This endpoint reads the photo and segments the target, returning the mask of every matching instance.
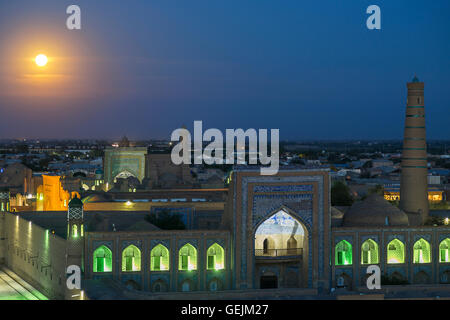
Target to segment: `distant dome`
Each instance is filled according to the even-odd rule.
[[[99,169],[98,168],[95,172],[95,174],[103,174],[103,170]]]
[[[409,224],[407,215],[395,206],[391,204],[380,195],[376,194],[370,194],[365,200],[354,203],[344,215],[343,227],[370,226],[408,226]]]
[[[81,207],[83,206],[83,202],[76,196],[69,202],[68,206],[71,207]]]
[[[412,81],[413,82],[419,82],[419,80],[417,76],[418,75],[415,75]]]

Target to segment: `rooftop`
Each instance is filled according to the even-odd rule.
[[[161,230],[144,219],[150,213],[147,211],[140,212],[120,211],[107,212],[101,211],[84,211],[84,230],[87,232],[95,232],[114,231],[150,231]],[[63,211],[35,211],[31,212],[18,212],[17,215],[26,220],[38,225],[42,228],[55,231],[55,234],[64,239],[67,237],[67,212]]]

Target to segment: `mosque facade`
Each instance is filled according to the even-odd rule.
[[[214,227],[200,223],[182,230],[163,230],[141,219],[138,213],[126,212],[109,213],[108,219],[102,220],[95,214],[84,211],[84,203],[76,196],[70,201],[66,212],[37,212],[28,215],[10,212],[8,191],[0,189],[0,261],[49,297],[59,299],[84,299],[137,297],[141,299],[185,297],[189,294],[205,294],[202,298],[227,297],[269,297],[287,290],[294,290],[296,296],[332,294],[337,291],[366,292],[367,268],[372,265],[380,266],[382,278],[382,292],[423,288],[450,288],[450,226],[425,225],[427,211],[422,202],[404,203],[414,195],[427,195],[426,186],[402,187],[403,205],[398,208],[387,201],[382,195],[372,194],[348,208],[331,207],[329,169],[324,167],[282,167],[275,176],[261,176],[259,168],[235,166],[231,175],[223,211],[213,213],[220,216],[220,223]],[[134,169],[123,166],[121,160],[105,154],[105,169],[114,173],[104,177],[107,181],[127,170],[138,178],[145,176],[145,154],[138,149]],[[67,266],[80,266],[82,280],[80,289],[68,289],[66,282],[68,278]],[[408,180],[422,182],[423,170],[407,170],[402,182]],[[405,142],[404,157],[416,157],[409,154],[410,142]],[[403,159],[406,166],[413,160]],[[407,137],[414,135],[405,130]]]

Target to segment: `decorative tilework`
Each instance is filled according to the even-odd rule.
[[[429,242],[431,245],[431,234],[415,234],[414,237],[414,242],[411,244],[414,245],[414,243],[422,238]]]
[[[140,250],[142,250],[142,241],[140,240],[124,240],[121,242],[121,246],[122,250],[126,248],[130,245],[132,245],[136,246]]]
[[[278,210],[285,206],[290,209],[298,215],[304,223],[306,223],[310,228],[312,224],[312,201],[313,195],[309,194],[297,194],[293,195],[255,195],[253,198],[253,227],[260,223]]]
[[[97,241],[93,241],[93,248],[92,252],[96,250],[96,249],[102,245],[105,245],[107,247],[112,251],[113,251],[113,245],[112,241],[103,241],[99,240]]]
[[[266,193],[279,192],[309,192],[313,191],[313,186],[310,184],[306,185],[286,185],[278,186],[264,185],[260,185],[254,186],[254,189],[253,189],[255,193],[262,192]]]
[[[241,223],[241,237],[242,241],[241,260],[241,270],[237,270],[240,274],[242,284],[250,280],[247,279],[247,250],[244,248],[248,248],[247,237],[248,192],[248,183],[291,183],[318,182],[318,230],[318,254],[319,270],[318,274],[319,278],[323,278],[324,266],[324,210],[323,206],[324,196],[324,180],[322,175],[312,175],[310,176],[296,176],[272,177],[262,176],[252,177],[244,176],[242,179],[242,220],[238,222]],[[266,216],[275,210],[273,202],[268,201],[264,203],[269,207],[263,210],[264,204],[260,205],[258,212],[255,212],[255,206],[252,213],[252,223],[256,225],[261,222],[253,218],[254,215],[259,215],[260,219],[264,219],[264,211]],[[308,245],[310,249],[308,256],[308,287],[312,287],[312,250],[311,230],[308,230]],[[296,217],[307,225],[312,226],[312,209],[309,220],[307,220],[308,214],[302,213],[302,217]],[[286,197],[286,195],[279,194],[282,197]],[[289,207],[284,202],[283,206]],[[296,210],[291,210],[295,212]]]
[[[182,239],[178,241],[178,250],[186,244],[188,243],[195,247],[196,250],[199,250],[198,245],[197,239]]]
[[[161,244],[165,246],[170,252],[170,239],[152,239],[150,242],[151,247],[150,250],[157,246],[159,244]]]

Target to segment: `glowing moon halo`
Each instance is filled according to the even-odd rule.
[[[42,67],[46,65],[48,61],[48,59],[44,54],[40,54],[38,55],[37,55],[35,59],[35,64],[36,62],[37,66]]]

